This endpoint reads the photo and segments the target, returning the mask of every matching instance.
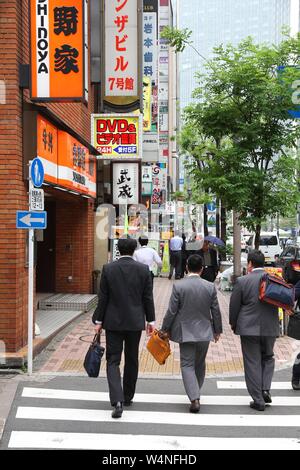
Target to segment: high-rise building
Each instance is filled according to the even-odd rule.
[[[209,0],[178,0],[178,25],[180,29],[187,28],[193,32],[191,39],[195,48],[204,58],[200,57],[193,48],[188,46],[180,56],[180,106],[182,110],[191,100],[193,91],[197,85],[196,72],[204,71],[205,59],[211,58],[213,54],[213,48],[221,44],[231,43],[235,45],[248,36],[252,36],[255,42],[259,43],[278,44],[282,38],[282,28],[286,26],[290,27],[293,33],[299,31],[299,0]]]

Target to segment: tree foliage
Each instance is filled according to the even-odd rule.
[[[286,216],[299,200],[299,194],[297,141],[300,136],[300,129],[298,121],[292,119],[288,111],[296,109],[297,105],[292,102],[292,92],[291,85],[300,79],[300,71],[297,66],[300,62],[300,35],[296,38],[286,37],[279,46],[256,45],[249,37],[236,47],[229,45],[215,48],[213,57],[206,65],[207,70],[205,74],[198,74],[199,85],[194,92],[195,103],[186,108],[184,116],[185,124],[181,134],[180,143],[183,150],[192,156],[190,170],[193,175],[194,183],[200,194],[210,191],[222,200],[228,209],[239,212],[241,224],[256,232],[256,246],[258,246],[261,224],[269,216],[274,216],[278,213],[282,216]]]

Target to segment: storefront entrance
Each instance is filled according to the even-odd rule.
[[[56,256],[56,202],[53,200],[45,200],[45,211],[47,211],[47,229],[41,234],[43,241],[37,241],[37,255],[36,278],[36,292],[46,292],[50,293],[55,292],[55,278],[56,264],[55,260]]]

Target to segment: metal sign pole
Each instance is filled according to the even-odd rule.
[[[30,228],[28,232],[28,251],[29,255],[28,276],[28,346],[27,363],[28,375],[32,375],[33,369],[33,301],[34,291],[33,293],[34,283],[34,229]],[[32,160],[29,163],[29,211],[30,209],[30,196],[31,192],[34,187],[32,183],[31,176],[31,170]]]

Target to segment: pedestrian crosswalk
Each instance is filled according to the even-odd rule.
[[[273,382],[273,403],[262,413],[249,408],[250,399],[245,388],[245,382],[224,380],[215,382],[214,393],[207,393],[201,397],[201,409],[199,414],[192,414],[188,412],[189,401],[184,394],[160,393],[136,393],[133,406],[124,409],[121,420],[112,419],[108,393],[88,389],[82,390],[43,386],[39,387],[24,386],[10,419],[6,435],[7,449],[74,449],[97,450],[165,450],[238,449],[300,449],[299,425],[300,421],[300,395],[293,391],[289,382]]]

